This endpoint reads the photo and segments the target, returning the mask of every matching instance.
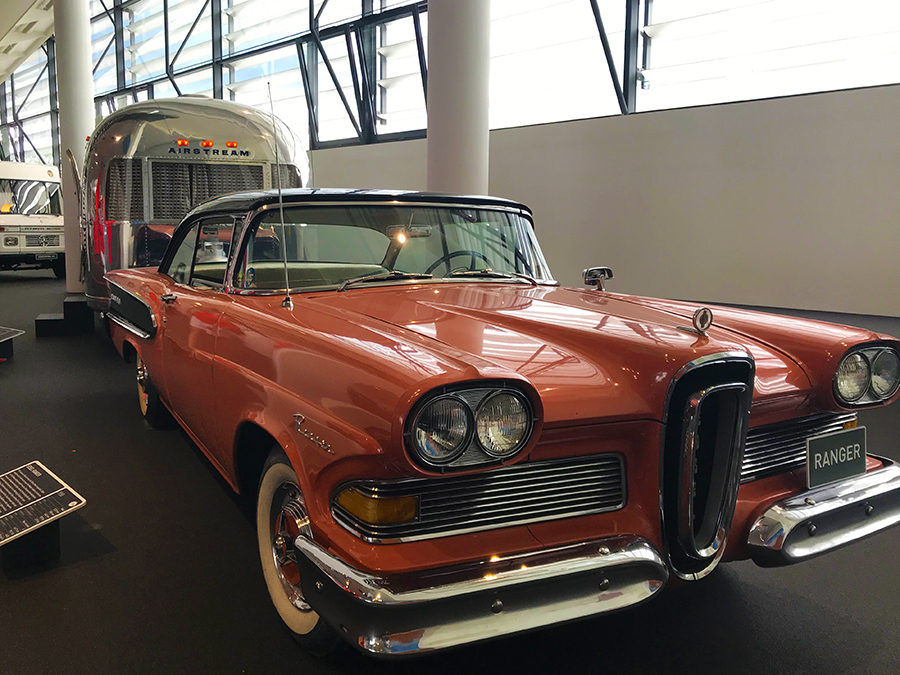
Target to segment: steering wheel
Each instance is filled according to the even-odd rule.
[[[476,259],[480,258],[486,263],[486,267],[491,268],[493,263],[484,255],[476,251],[468,250],[459,250],[447,254],[438,259],[427,268],[425,273],[431,274],[440,264],[447,263],[449,267],[449,262],[452,258],[466,255],[471,256],[469,271],[476,271]]]

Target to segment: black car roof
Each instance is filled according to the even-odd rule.
[[[496,197],[482,196],[466,196],[427,192],[362,189],[310,188],[283,189],[283,200],[285,205],[292,205],[312,203],[319,204],[331,202],[381,202],[388,204],[394,202],[431,203],[448,203],[478,206],[515,208],[531,213],[530,208],[520,203]],[[278,204],[278,194],[276,190],[237,193],[215,198],[196,207],[189,213],[188,217],[202,214],[229,213],[255,210],[267,204]]]

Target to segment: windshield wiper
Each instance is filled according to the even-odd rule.
[[[385,272],[347,279],[342,282],[338,287],[337,291],[344,291],[351,285],[364,282],[409,279],[426,279],[433,278],[433,274],[423,273],[414,273],[393,270]]]
[[[527,281],[533,285],[537,286],[538,282],[532,277],[521,273],[513,272],[500,272],[488,268],[481,270],[459,270],[451,272],[448,276],[453,277],[495,278],[516,279],[522,279]]]

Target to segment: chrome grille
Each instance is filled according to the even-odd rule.
[[[419,512],[416,521],[397,525],[373,525],[361,522],[335,502],[332,506],[334,516],[338,521],[364,537],[374,540],[413,540],[599,513],[621,509],[625,502],[624,461],[620,454],[603,454],[588,457],[525,463],[475,474],[388,482],[366,482],[355,484],[356,489],[371,497],[395,497],[413,495],[419,496]]]
[[[806,467],[806,441],[808,437],[841,431],[844,424],[856,419],[856,413],[822,413],[810,416],[753,428],[749,431],[743,459],[741,482],[745,483],[761,478]]]
[[[212,198],[232,193],[251,190],[261,190],[263,186],[263,167],[259,165],[205,163],[198,162],[183,163],[157,161],[151,163],[153,220],[180,220],[190,209]]]
[[[144,220],[144,204],[142,159],[131,159],[117,158],[111,160],[108,168],[107,181],[106,210],[106,218],[110,220],[140,222]]]
[[[272,189],[279,187],[278,181],[280,176],[281,183],[280,185],[281,189],[298,188],[303,187],[301,177],[298,170],[295,166],[288,164],[281,164],[277,165],[272,164],[271,169]]]
[[[36,247],[55,246],[59,246],[60,239],[59,235],[54,234],[52,235],[25,235],[26,247]]]
[[[224,164],[195,164],[191,166],[192,172],[192,207],[215,197],[232,193],[250,190],[261,190],[263,186],[263,167],[258,165]]]
[[[151,162],[152,210],[152,217],[154,221],[161,220],[179,221],[192,207],[190,184],[190,169],[186,163],[160,162]]]

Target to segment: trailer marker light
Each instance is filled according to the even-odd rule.
[[[188,146],[189,142],[188,140],[184,139],[178,139],[176,142],[177,146],[181,147]]]
[[[238,147],[238,143],[234,141],[230,141],[226,142],[226,147],[231,148],[236,148]]]
[[[211,141],[205,140],[201,142],[201,146],[205,148],[213,147],[213,142]]]

